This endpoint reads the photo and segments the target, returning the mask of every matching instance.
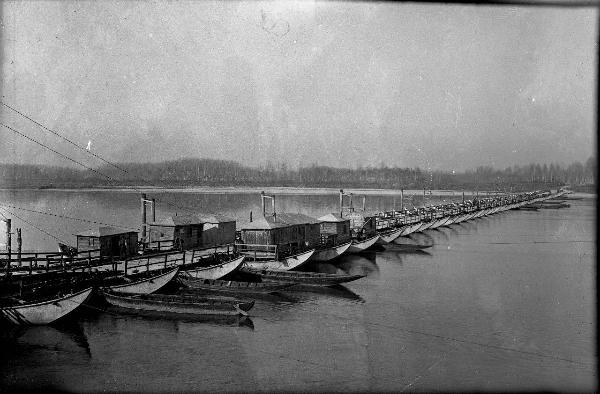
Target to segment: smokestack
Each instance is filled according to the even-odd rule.
[[[141,228],[142,234],[141,233],[142,241],[145,242],[146,240],[146,224],[147,220],[146,215],[146,207],[145,202],[147,197],[146,194],[141,194],[141,213],[142,219],[141,217],[142,224]]]
[[[250,222],[252,222],[252,211],[250,211]]]
[[[343,213],[343,189],[340,189],[339,194],[340,217],[342,217]]]
[[[151,209],[152,222],[156,222],[156,211],[155,206],[156,202],[154,198],[152,198],[151,203],[152,204]]]
[[[261,193],[261,199],[262,213],[264,217],[265,215],[265,194],[263,190]]]
[[[403,189],[401,189],[401,195],[400,206],[400,210],[403,210],[404,206],[403,208]]]

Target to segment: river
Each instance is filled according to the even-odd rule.
[[[425,252],[409,253],[394,249],[341,257],[340,261],[311,267],[324,272],[360,272],[368,276],[340,287],[315,291],[296,290],[257,299],[249,320],[203,320],[130,315],[88,308],[58,325],[2,331],[0,361],[0,386],[4,389],[34,389],[42,387],[73,391],[351,391],[416,391],[527,390],[588,391],[597,389],[595,266],[595,196],[569,202],[572,207],[558,210],[511,211],[431,231],[419,236],[435,244]],[[129,191],[1,190],[1,204],[134,228],[139,228],[139,195]],[[170,192],[151,193],[158,199],[158,216],[191,205],[204,212],[220,212],[242,219],[261,210],[258,193]],[[22,227],[24,250],[56,250],[57,238],[74,245],[74,234],[95,224],[9,208],[14,227]],[[338,197],[334,192],[304,194],[300,191],[277,196],[277,212],[300,212],[315,216],[338,210]],[[370,192],[365,203],[370,210],[387,209],[401,205],[397,194]],[[433,197],[432,202],[461,197],[457,194]],[[49,233],[40,232],[22,219]],[[361,206],[362,200],[357,197],[354,205]]]

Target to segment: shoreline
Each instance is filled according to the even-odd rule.
[[[246,186],[196,186],[174,187],[134,186],[122,186],[118,187],[55,188],[0,188],[0,191],[39,191],[50,192],[54,191],[61,192],[121,192],[138,193],[143,192],[166,193],[193,193],[216,194],[252,194],[261,192],[288,195],[323,195],[338,194],[340,189],[332,187],[328,188],[322,187],[294,187],[284,186],[268,187]],[[348,193],[371,195],[401,195],[401,189],[356,188],[345,188],[344,191]],[[430,190],[426,189],[426,196],[462,196],[463,190]],[[404,195],[417,196],[423,196],[423,189],[409,189],[403,191]],[[502,192],[492,191],[478,191],[480,196],[498,194]],[[465,198],[476,195],[476,191],[464,190]]]

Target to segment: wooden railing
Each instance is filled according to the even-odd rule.
[[[131,274],[144,270],[149,271],[179,265],[194,265],[222,255],[231,256],[235,253],[235,244],[226,244],[209,248],[201,248],[183,251],[171,251],[141,255],[132,257],[122,258],[115,256],[106,256],[70,257],[54,253],[27,253],[32,256],[21,257],[20,264],[14,259],[10,259],[11,263],[8,274],[19,276],[40,274],[52,272],[73,272],[110,271]],[[0,260],[0,277],[6,277],[8,257],[8,253],[1,253],[6,257]]]

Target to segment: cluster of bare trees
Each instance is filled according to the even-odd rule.
[[[565,165],[555,163],[508,167],[502,170],[484,166],[460,173],[439,170],[430,172],[417,168],[402,168],[382,166],[352,169],[327,167],[314,165],[293,170],[284,164],[275,165],[271,163],[258,167],[248,167],[232,161],[205,159],[185,159],[155,163],[122,163],[115,166],[106,165],[93,171],[62,167],[31,165],[0,164],[0,187],[77,187],[134,185],[179,186],[199,185],[230,186],[295,186],[318,187],[357,187],[418,189],[523,190],[557,187],[564,184],[576,185],[595,184],[597,172],[596,158],[590,157],[585,163],[577,162]]]

